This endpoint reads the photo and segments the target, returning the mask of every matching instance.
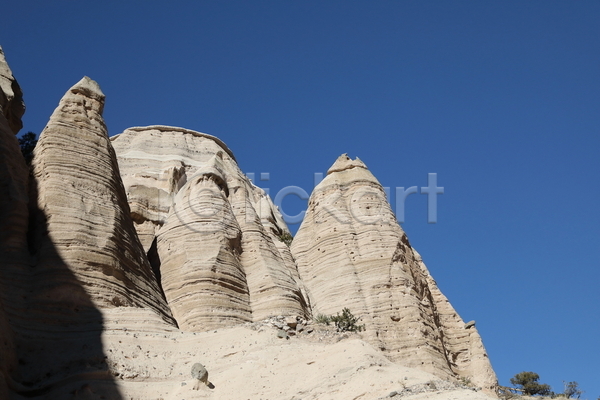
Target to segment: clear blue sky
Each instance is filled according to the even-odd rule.
[[[445,294],[465,320],[475,319],[501,383],[508,386],[510,377],[523,370],[535,371],[557,391],[562,391],[562,380],[577,380],[589,399],[600,397],[600,214],[598,207],[600,196],[600,1],[508,1],[376,1],[218,1],[9,1],[1,7],[0,40],[9,62],[24,91],[27,108],[24,131],[40,132],[63,93],[85,74],[98,81],[107,96],[105,116],[111,136],[130,126],[157,124],[181,126],[219,136],[232,149],[245,172],[270,172],[270,181],[261,183],[275,193],[284,186],[297,185],[311,192],[314,172],[325,172],[341,152],[360,157],[384,186],[426,186],[428,173],[435,172],[446,192],[439,197],[438,224],[427,224],[426,197],[417,193],[407,198],[405,229]],[[283,202],[286,213],[295,214],[304,204],[290,197]]]

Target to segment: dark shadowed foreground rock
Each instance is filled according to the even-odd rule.
[[[15,114],[14,109],[19,108],[18,104],[22,104],[22,99],[15,100],[14,88],[18,86],[6,62],[0,47],[0,399],[7,399],[12,376],[18,365],[18,358],[14,330],[11,324],[11,318],[25,310],[22,298],[25,292],[23,287],[29,260],[27,249],[28,204],[28,170],[20,151],[16,135],[21,125],[19,112]]]

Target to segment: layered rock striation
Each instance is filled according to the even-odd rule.
[[[199,331],[251,321],[257,321],[275,315],[297,315],[306,316],[309,310],[297,271],[289,250],[279,239],[282,233],[289,232],[278,211],[264,191],[253,185],[239,168],[232,153],[223,142],[213,136],[181,128],[161,126],[131,128],[112,138],[137,231],[161,280],[163,290],[178,323],[183,329]]]
[[[216,381],[239,370],[225,367],[230,357],[252,366],[251,376],[257,377],[256,367],[270,376],[279,373],[278,355],[267,365],[256,345],[275,350],[278,334],[265,330],[262,321],[273,316],[309,317],[315,314],[336,314],[347,306],[367,327],[363,337],[375,347],[357,341],[355,348],[368,350],[362,358],[368,369],[378,348],[388,358],[450,380],[463,376],[491,391],[497,381],[476,328],[463,322],[441,291],[395,219],[380,184],[361,161],[341,156],[312,194],[306,216],[290,249],[280,238],[290,232],[268,195],[241,172],[231,150],[216,137],[182,128],[159,126],[130,128],[110,139],[102,116],[105,98],[96,82],[85,77],[66,92],[41,135],[30,168],[22,157],[15,134],[19,131],[24,108],[22,93],[0,50],[0,398],[144,398],[188,393],[180,379],[186,368],[200,361],[208,367],[217,356]],[[234,351],[230,350],[231,337],[243,332],[250,338]],[[211,331],[253,321],[254,334],[245,329]],[[315,363],[312,356],[298,364],[286,363],[300,372]],[[238,392],[238,386],[218,391],[220,382],[210,398]],[[351,369],[331,365],[332,379]],[[315,368],[312,379],[331,381]],[[299,334],[296,317],[286,327]],[[207,350],[204,338],[220,348]],[[336,360],[348,361],[342,350]],[[309,341],[312,328],[302,333]]]
[[[0,107],[2,110],[2,114],[11,131],[15,134],[19,132],[23,125],[21,119],[25,111],[25,104],[24,104],[22,91],[17,81],[14,77],[11,70],[6,61],[4,53],[0,46]]]
[[[115,154],[109,139],[102,115],[104,104],[104,96],[96,82],[85,76],[65,94],[42,133],[34,153],[33,172],[38,212],[33,215],[33,223],[36,234],[31,243],[38,259],[36,272],[53,277],[53,285],[39,287],[36,291],[40,300],[65,298],[77,308],[78,300],[68,288],[81,285],[98,308],[124,307],[136,307],[149,308],[168,323],[173,323],[171,313],[134,229]],[[62,279],[63,264],[67,264],[70,274]]]
[[[340,156],[329,170],[326,178],[316,187],[309,200],[308,210],[291,247],[302,280],[308,289],[314,314],[335,314],[346,307],[363,320],[368,340],[383,351],[392,359],[444,377],[463,376],[490,390],[496,386],[496,379],[476,329],[466,329],[464,323],[440,291],[418,254],[411,246],[406,235],[398,224],[386,198],[384,190],[360,159],[352,160],[345,154]]]
[[[16,135],[22,125],[20,119],[24,109],[22,99],[15,95],[15,90],[18,86],[0,48],[0,399],[8,398],[13,373],[18,367],[17,345],[15,341],[15,334],[11,320],[24,309],[22,298],[24,291],[23,285],[29,259],[27,249],[28,207],[28,170],[20,151]]]

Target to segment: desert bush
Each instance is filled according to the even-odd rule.
[[[548,384],[544,384],[538,383],[539,377],[538,373],[525,371],[517,374],[512,378],[510,380],[511,384],[521,389],[525,395],[552,395],[551,388]]]
[[[321,324],[328,325],[329,325],[331,321],[330,317],[323,314],[319,314],[315,317],[314,318],[314,322]]]
[[[365,330],[365,325],[358,325],[359,318],[355,317],[347,307],[342,310],[342,315],[338,314],[334,316],[329,317],[331,321],[335,324],[336,328],[341,332],[347,331],[354,332],[359,332]]]
[[[579,388],[578,383],[574,381],[568,382],[563,381],[563,382],[565,389],[563,394],[564,394],[566,398],[575,398],[579,399],[580,397],[584,392]]]
[[[22,153],[28,165],[31,163],[33,156],[33,151],[37,143],[37,136],[34,132],[29,132],[22,135],[18,140]]]
[[[293,236],[289,233],[288,232],[284,232],[279,235],[279,240],[286,244],[289,247],[291,244],[293,240]]]

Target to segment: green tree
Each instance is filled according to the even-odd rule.
[[[551,395],[551,388],[548,384],[544,384],[538,383],[539,377],[538,373],[532,372],[525,372],[525,371],[515,375],[510,381],[512,385],[521,389],[525,395]]]
[[[31,161],[33,157],[33,151],[37,143],[37,136],[34,132],[29,132],[22,135],[18,140],[22,153],[26,161],[27,165],[30,165]]]

